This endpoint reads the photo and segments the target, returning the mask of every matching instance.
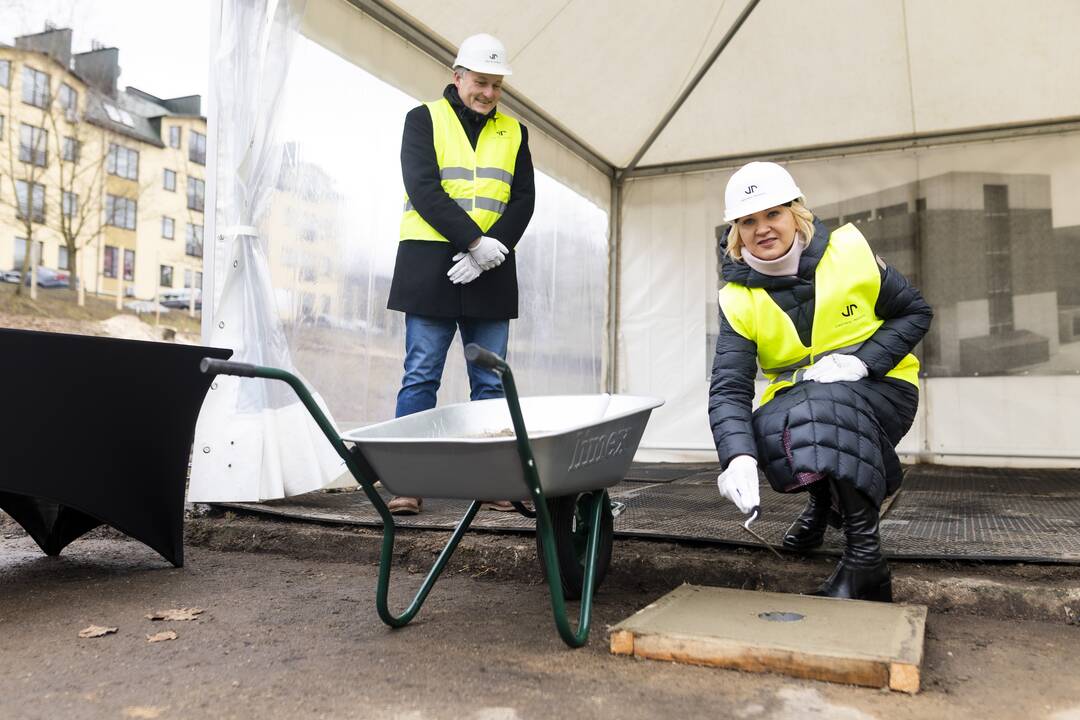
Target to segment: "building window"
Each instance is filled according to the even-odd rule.
[[[161,265],[159,273],[159,286],[170,288],[173,286],[173,266]]]
[[[9,60],[0,60],[0,87],[10,88],[11,68],[11,64]]]
[[[17,217],[22,220],[29,218],[32,222],[45,223],[45,186],[38,183],[28,183],[22,180],[16,180]]]
[[[188,209],[195,210],[200,212],[204,211],[205,182],[199,178],[189,177],[187,185],[187,205]]]
[[[106,245],[104,249],[103,266],[103,276],[107,278],[115,278],[117,275],[117,270],[118,248]]]
[[[70,218],[77,214],[78,210],[78,195],[72,192],[67,191],[63,191],[62,202],[62,210],[64,216]]]
[[[135,250],[125,249],[124,252],[124,281],[134,281],[135,267]]]
[[[20,141],[19,158],[21,162],[43,167],[47,166],[47,130],[23,123],[20,127]]]
[[[174,238],[174,233],[175,223],[173,218],[163,217],[162,220],[162,237],[166,239],[173,240]]]
[[[21,267],[25,259],[27,244],[26,238],[16,237],[14,247],[13,268],[17,269]],[[41,266],[43,253],[43,241],[36,241],[35,244],[37,252],[37,264]]]
[[[4,132],[5,120],[5,116],[0,115],[0,140],[3,140]]]
[[[193,130],[189,132],[189,160],[201,165],[206,165],[206,136]]]
[[[109,119],[116,123],[124,125],[128,127],[134,127],[134,123],[133,118],[127,110],[119,109],[113,105],[108,103],[103,103],[103,106]]]
[[[108,194],[106,200],[106,224],[121,228],[132,230],[136,229],[137,202],[132,199]]]
[[[64,244],[60,244],[58,251],[58,256],[57,269],[64,270],[70,271],[69,262],[69,256],[68,247]]]
[[[43,109],[47,108],[50,100],[49,87],[49,75],[24,65],[22,83],[22,98],[23,102]]]
[[[184,274],[184,288],[192,288],[192,280],[194,275],[195,286],[198,290],[202,288],[202,272],[194,272],[189,269],[185,269]]]
[[[187,228],[185,250],[187,255],[195,257],[203,257],[203,233],[204,229],[202,225],[188,223]]]
[[[169,126],[169,146],[178,150],[181,146],[181,127],[177,126]]]
[[[65,83],[62,83],[59,88],[58,97],[59,102],[64,111],[64,118],[70,122],[77,122],[77,116],[78,94],[74,89]]]
[[[986,257],[989,330],[991,335],[1010,333],[1014,328],[1014,317],[1012,283],[1011,238],[1009,212],[1008,185],[983,185],[984,194],[985,224],[984,244]]]
[[[73,137],[65,137],[63,142],[62,151],[62,160],[78,164],[81,143]]]
[[[176,172],[165,168],[164,173],[164,189],[170,191],[176,191]]]
[[[111,174],[128,179],[137,180],[138,176],[139,155],[138,151],[115,144],[110,143],[107,159],[107,171]]]

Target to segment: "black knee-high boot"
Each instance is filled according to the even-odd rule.
[[[810,485],[807,490],[808,500],[804,509],[787,530],[782,543],[785,548],[800,551],[807,551],[817,548],[822,544],[829,518],[831,503],[831,493],[828,479],[822,479]]]
[[[842,514],[846,545],[841,559],[832,574],[814,595],[891,602],[892,598],[891,577],[889,567],[881,553],[878,509],[869,498],[850,484],[842,481],[832,481],[837,494]]]

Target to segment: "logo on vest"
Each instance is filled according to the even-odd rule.
[[[754,185],[750,185],[745,189],[744,194],[751,195],[757,191],[758,186]]]
[[[845,308],[841,313],[842,316],[846,318],[852,316],[857,308],[857,304],[848,304]]]
[[[496,130],[495,133],[501,137],[506,135],[508,131],[506,130]]]

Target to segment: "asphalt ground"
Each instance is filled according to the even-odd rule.
[[[791,592],[808,589],[828,573],[828,560],[778,560],[764,552],[619,539],[609,579],[597,597],[591,641],[583,650],[568,650],[554,630],[546,585],[540,580],[532,541],[519,535],[469,535],[413,625],[394,631],[380,623],[374,608],[378,531],[277,521],[229,514],[189,519],[186,566],[174,569],[148,548],[106,529],[74,542],[59,558],[47,558],[15,524],[0,525],[0,652],[6,671],[0,675],[0,719],[105,718],[399,718],[404,719],[631,718],[915,718],[966,717],[1080,720],[1080,677],[1073,670],[1080,634],[1070,599],[1078,586],[1075,567],[895,563],[898,601],[929,600],[923,691],[916,696],[818,682],[617,657],[608,654],[606,629],[684,581]],[[415,531],[400,533],[390,600],[396,609],[408,602],[447,533]],[[192,621],[154,622],[145,615],[186,606],[205,610]],[[117,627],[116,634],[82,639],[77,632],[91,625]],[[150,643],[146,636],[172,629],[177,639]]]

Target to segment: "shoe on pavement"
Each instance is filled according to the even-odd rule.
[[[417,497],[395,496],[388,502],[388,508],[391,514],[396,515],[416,515],[421,512],[423,500]]]
[[[490,510],[502,512],[514,512],[516,509],[510,500],[504,500],[502,501],[485,501],[481,506],[481,510]]]

